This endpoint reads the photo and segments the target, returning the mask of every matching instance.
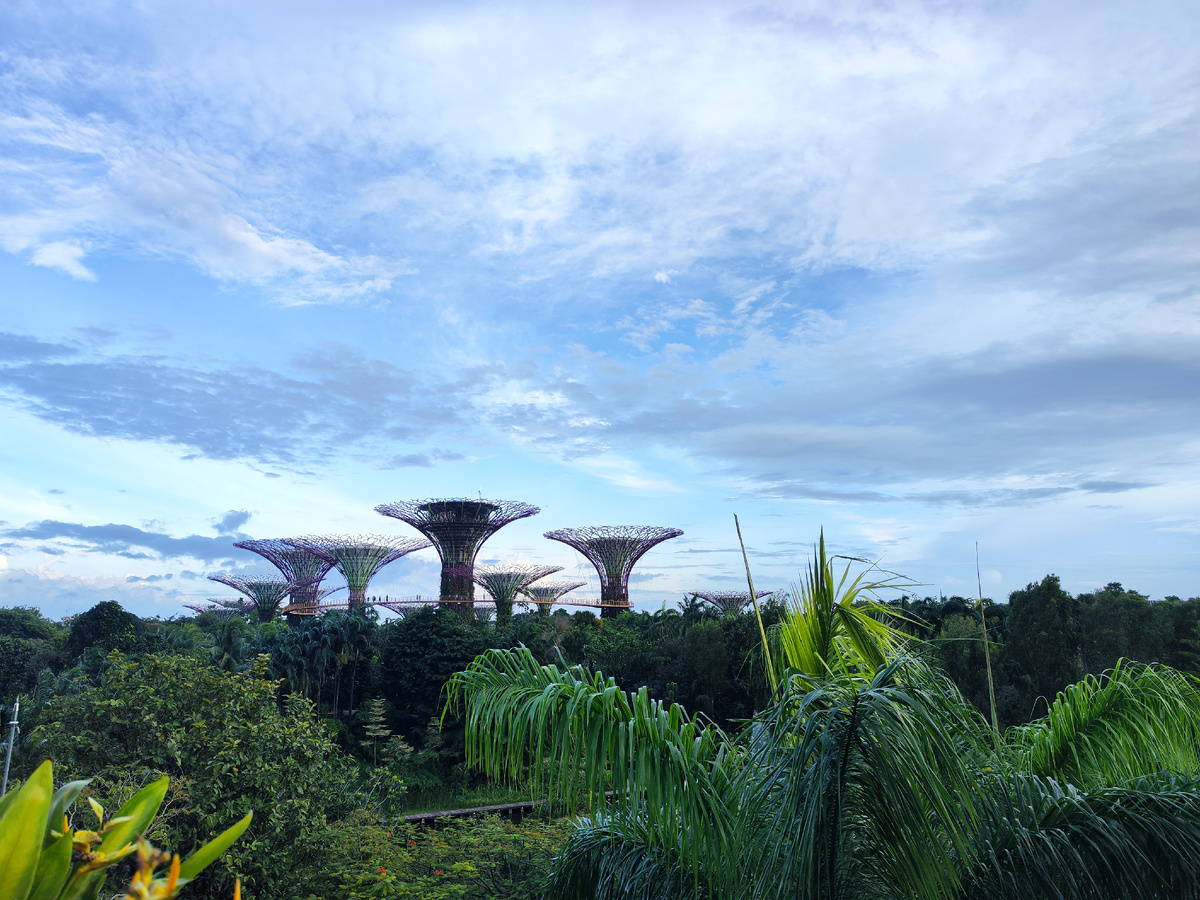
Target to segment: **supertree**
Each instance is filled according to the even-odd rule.
[[[705,601],[725,614],[738,613],[750,603],[750,595],[748,591],[693,591],[692,595]],[[761,600],[772,595],[772,591],[757,591],[756,599]]]
[[[550,614],[551,606],[567,593],[583,586],[586,582],[563,581],[529,585],[522,592],[528,599],[536,605],[539,614],[547,616]]]
[[[451,498],[404,501],[377,506],[376,511],[383,515],[401,520],[418,530],[430,540],[438,551],[442,564],[439,600],[443,603],[454,603],[467,610],[474,599],[474,584],[471,574],[477,556],[484,542],[503,526],[541,511],[538,507],[515,501]]]
[[[306,549],[298,548],[283,539],[258,539],[233,543],[235,547],[248,550],[262,556],[276,566],[287,580],[292,584],[291,603],[287,611],[289,616],[310,615],[315,613],[320,600],[328,591],[322,592],[321,583],[334,563]]]
[[[240,576],[217,575],[209,576],[209,580],[224,584],[246,595],[252,600],[260,622],[269,622],[275,617],[284,599],[292,589],[292,584],[285,579],[263,578],[256,578]]]
[[[287,539],[288,544],[315,554],[330,562],[345,578],[349,595],[348,606],[352,609],[365,604],[367,587],[380,568],[412,552],[431,546],[430,542],[419,538],[404,538],[381,535],[320,535]]]
[[[601,617],[613,617],[630,608],[628,593],[628,581],[634,565],[648,550],[660,543],[683,534],[681,529],[653,526],[593,526],[545,532],[544,537],[564,543],[580,552],[596,567],[601,583]]]
[[[474,582],[486,589],[495,601],[497,627],[506,627],[511,621],[513,604],[516,597],[535,581],[548,575],[561,571],[561,567],[518,563],[505,563],[496,565],[475,565],[473,573]]]

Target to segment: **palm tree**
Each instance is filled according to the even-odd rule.
[[[554,892],[563,898],[674,897],[735,898],[1074,898],[1195,897],[1200,891],[1200,694],[1195,681],[1172,670],[1123,663],[1103,678],[1089,678],[1059,695],[1044,719],[997,737],[945,676],[931,667],[868,609],[872,625],[845,611],[845,580],[831,592],[823,540],[780,637],[787,661],[771,703],[740,733],[728,735],[712,723],[581,669],[539,665],[526,649],[487,652],[451,682],[451,705],[465,704],[468,761],[495,777],[529,784],[560,807],[588,809],[555,866]]]

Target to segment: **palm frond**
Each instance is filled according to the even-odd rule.
[[[622,811],[610,812],[580,820],[555,862],[549,893],[560,900],[672,900],[697,897],[694,874],[685,870],[679,848],[669,849],[656,844],[644,816]]]
[[[828,557],[822,532],[802,581],[786,598],[786,615],[777,630],[783,653],[780,665],[813,677],[828,677],[857,673],[868,677],[903,645],[908,636],[888,624],[887,620],[901,617],[894,610],[878,602],[878,591],[907,584],[906,580],[884,573],[882,577],[870,578],[879,571],[873,564],[851,579],[852,566],[864,560],[848,559],[840,574],[835,570],[834,557]]]
[[[1131,898],[1195,898],[1200,883],[1200,781],[1163,775],[1133,780],[1125,785],[1085,793],[1051,779],[1013,775],[998,779],[979,795],[987,801],[978,806],[979,826],[975,843],[976,863],[967,867],[961,897],[977,900],[1028,900],[1032,898],[1060,898],[1068,900],[1127,900]]]
[[[1019,772],[1069,781],[1079,787],[1113,784],[1161,771],[1186,775],[1200,771],[1200,691],[1194,678],[1174,670],[1120,661],[1112,671],[1102,676],[1088,676],[1060,693],[1043,719],[1023,728],[1010,730],[1009,741]]]
[[[511,783],[525,784],[548,797],[553,805],[570,808],[581,802],[597,812],[610,808],[646,828],[648,845],[669,853],[678,848],[681,863],[696,879],[708,860],[724,859],[730,850],[732,812],[726,806],[728,776],[736,750],[717,725],[688,715],[681,706],[650,699],[644,689],[634,693],[623,692],[614,681],[578,668],[565,669],[540,665],[524,647],[514,650],[489,650],[450,681],[448,709],[465,704],[467,762],[472,766]]]
[[[816,899],[865,894],[867,882],[888,884],[896,896],[951,897],[957,886],[955,860],[970,849],[971,786],[977,761],[987,753],[986,731],[954,691],[947,692],[944,678],[918,661],[904,657],[881,669],[865,684],[844,679],[816,680],[794,674],[787,687],[791,694],[759,716],[738,791],[750,801],[743,806],[738,828],[754,851],[745,872],[754,885],[744,896]]]

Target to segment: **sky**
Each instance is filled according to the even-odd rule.
[[[868,558],[913,580],[915,594],[975,594],[998,598],[1054,572],[1073,593],[1116,581],[1154,597],[1200,595],[1200,10],[1194,2],[371,3],[12,2],[0,5],[0,605],[34,605],[61,617],[113,598],[144,616],[185,614],[183,604],[231,594],[205,576],[271,572],[233,540],[317,533],[415,534],[372,508],[397,499],[478,496],[532,502],[542,511],[497,533],[480,559],[558,564],[595,600],[597,576],[575,552],[540,535],[568,526],[638,524],[680,527],[685,535],[651,550],[635,570],[631,596],[641,609],[676,603],[687,591],[744,586],[733,516],[739,515],[757,587],[783,589],[796,580],[821,529],[836,552]],[[426,549],[383,569],[371,592],[403,597],[437,591],[437,558]]]

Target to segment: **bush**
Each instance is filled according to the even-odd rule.
[[[294,870],[320,851],[328,811],[335,801],[338,780],[336,752],[304,699],[288,696],[281,709],[276,699],[276,683],[262,678],[267,660],[262,656],[246,674],[231,674],[192,657],[147,655],[135,660],[113,652],[96,683],[77,681],[74,692],[53,697],[38,718],[46,723],[31,736],[38,759],[49,756],[71,777],[96,777],[97,794],[123,791],[121,785],[144,783],[169,774],[175,792],[168,800],[163,841],[172,849],[186,849],[209,839],[218,829],[253,809],[256,820],[247,835],[205,878],[197,893],[229,895],[235,874],[259,897],[289,897]]]
[[[422,743],[430,719],[440,714],[442,688],[451,675],[466,667],[486,646],[484,629],[477,624],[466,622],[454,612],[438,608],[423,608],[410,613],[403,619],[388,626],[381,656],[381,691],[394,710],[396,729],[409,743]]]
[[[116,601],[104,601],[72,619],[66,650],[73,658],[94,647],[105,653],[116,650],[128,653],[144,649],[147,636],[146,626],[139,617],[126,611]]]
[[[365,812],[357,812],[331,831],[333,867],[314,875],[308,900],[365,900],[369,898],[442,898],[531,900],[543,896],[552,860],[569,836],[572,826],[565,820],[526,819],[520,826],[501,818],[442,820],[438,828],[387,824]]]

